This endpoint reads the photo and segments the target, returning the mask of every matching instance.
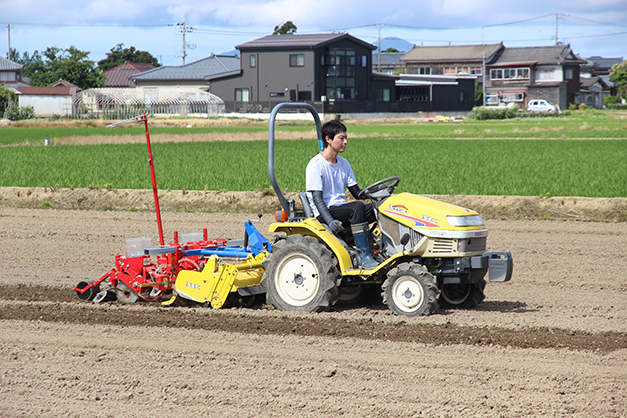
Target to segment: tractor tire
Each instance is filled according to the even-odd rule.
[[[476,283],[448,284],[443,285],[438,303],[442,308],[453,309],[461,309],[474,308],[485,299],[484,291],[486,284],[485,278]]]
[[[293,311],[314,312],[329,309],[338,300],[338,287],[341,281],[341,276],[337,267],[337,259],[325,245],[312,236],[289,235],[285,240],[278,241],[272,248],[272,253],[264,260],[263,265],[265,272],[261,282],[266,290],[266,302],[272,305],[277,309],[287,311]]]
[[[402,263],[388,273],[388,277],[382,286],[383,294],[383,303],[387,305],[394,314],[413,317],[418,316],[426,316],[435,312],[438,308],[438,299],[440,295],[440,291],[437,285],[436,277],[430,273],[425,267],[419,264],[409,263]]]

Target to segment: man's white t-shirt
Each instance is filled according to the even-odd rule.
[[[311,159],[306,168],[306,189],[311,208],[315,217],[320,215],[313,201],[312,191],[322,191],[324,203],[328,207],[346,204],[345,195],[347,188],[357,184],[352,168],[349,162],[341,156],[337,156],[337,164],[330,164],[321,154],[319,154]]]

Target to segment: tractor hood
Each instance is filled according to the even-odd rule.
[[[487,230],[479,214],[475,211],[409,193],[402,193],[390,197],[381,203],[379,210],[381,214],[394,220],[427,236],[434,237],[463,238],[488,236]]]

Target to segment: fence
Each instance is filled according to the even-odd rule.
[[[475,103],[471,101],[462,102],[458,101],[396,101],[392,102],[378,101],[339,101],[334,101],[314,102],[310,101],[306,102],[312,105],[318,112],[323,114],[330,113],[402,113],[425,112],[442,112],[446,111],[455,112],[472,110]],[[225,113],[270,113],[274,107],[281,102],[261,101],[240,102],[232,101],[224,101]],[[291,111],[296,112],[300,110],[286,109],[285,112]]]

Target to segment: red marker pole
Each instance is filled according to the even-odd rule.
[[[149,162],[150,167],[153,190],[158,227],[159,237],[161,246],[165,245],[164,244],[164,239],[161,219],[159,203],[154,164],[151,148],[149,131],[147,122],[148,118],[145,112],[144,115],[137,118],[139,121],[143,120],[145,124],[146,136],[148,150]]]

